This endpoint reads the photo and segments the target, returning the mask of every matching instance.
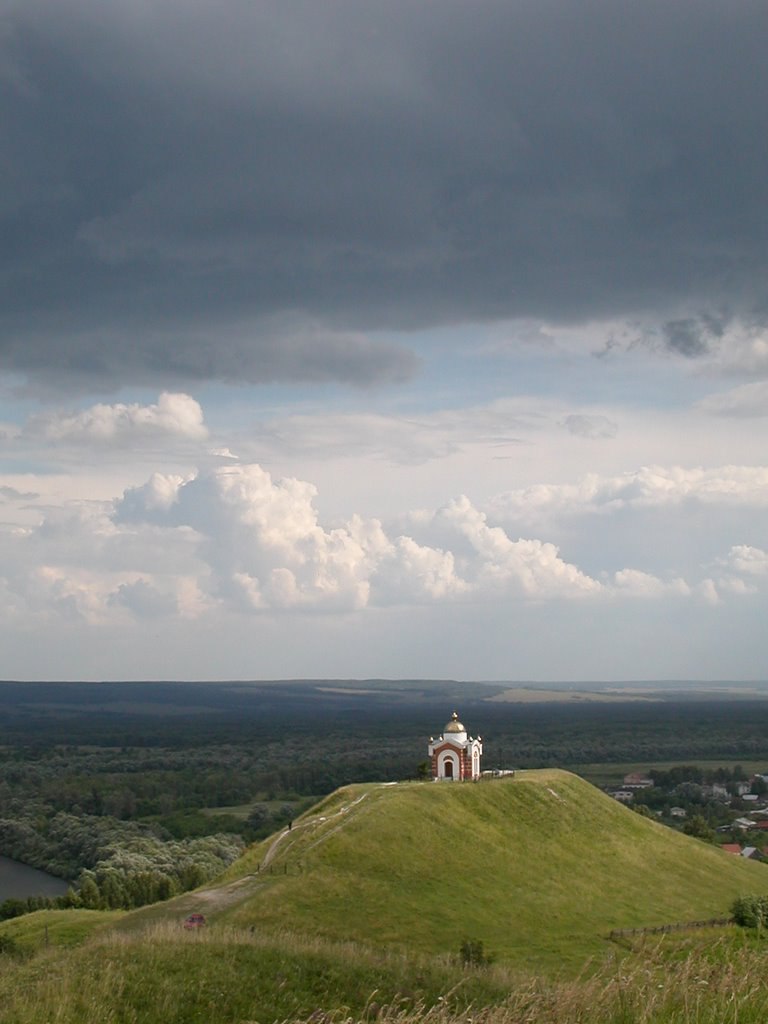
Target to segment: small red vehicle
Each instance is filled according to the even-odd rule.
[[[200,913],[193,913],[186,918],[183,923],[183,927],[186,929],[194,929],[202,927],[207,923],[204,915]]]

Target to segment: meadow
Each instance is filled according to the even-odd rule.
[[[219,929],[193,935],[182,934],[170,924],[132,935],[105,934],[68,953],[52,946],[25,960],[4,959],[0,985],[3,1024],[203,1024],[271,1024],[282,1021],[330,1024],[334,1021],[379,1021],[403,1024],[467,1024],[468,1020],[502,1024],[762,1024],[768,1012],[768,989],[762,979],[765,950],[723,930],[697,937],[694,949],[648,944],[640,951],[590,966],[576,979],[555,979],[498,965],[468,969],[450,957],[405,956],[373,950],[357,944],[337,944],[290,935],[262,936],[246,931]]]

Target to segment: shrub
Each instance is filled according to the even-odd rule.
[[[731,910],[735,923],[743,927],[761,928],[768,924],[768,896],[754,895],[745,895],[737,899],[732,905]]]
[[[13,938],[7,935],[0,935],[0,956],[9,956],[18,957],[21,955],[21,951]]]
[[[482,967],[490,965],[494,959],[493,955],[485,952],[483,941],[474,939],[464,939],[461,944],[460,949],[460,958],[464,967]]]

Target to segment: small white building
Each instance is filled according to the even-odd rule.
[[[610,795],[619,802],[626,804],[633,803],[635,792],[629,789],[620,789],[616,790],[610,791]]]
[[[474,738],[468,735],[466,728],[458,719],[458,714],[454,712],[450,721],[444,728],[444,733],[436,739],[432,736],[429,742],[428,751],[431,762],[433,781],[462,781],[479,779],[481,774],[480,761],[483,750],[481,737]]]

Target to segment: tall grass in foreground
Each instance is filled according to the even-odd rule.
[[[0,1021],[5,1024],[272,1024],[276,1022],[412,1024],[679,1024],[763,1024],[768,1018],[768,960],[762,949],[728,944],[692,951],[678,961],[661,943],[626,959],[607,962],[592,973],[566,982],[527,978],[500,966],[468,971],[448,958],[418,959],[375,953],[360,946],[307,942],[295,936],[265,937],[232,931],[180,936],[178,928],[159,928],[143,935],[104,936],[76,950],[44,949],[27,960],[2,959],[0,971]]]

